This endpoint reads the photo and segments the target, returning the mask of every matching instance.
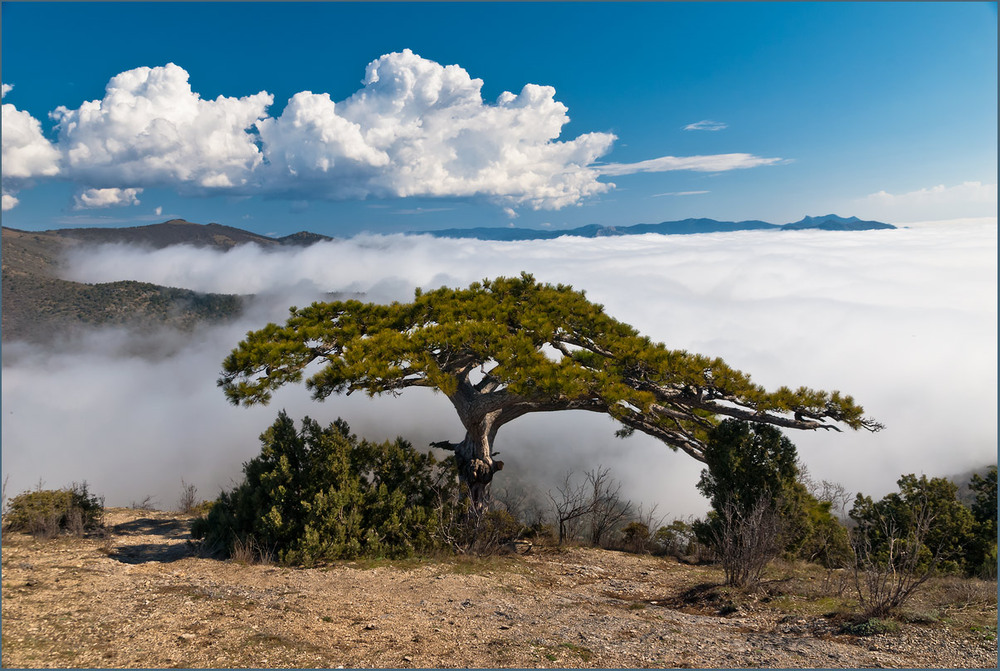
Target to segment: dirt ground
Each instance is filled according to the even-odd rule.
[[[971,626],[961,616],[901,624],[900,632],[861,638],[843,634],[835,622],[785,596],[780,609],[765,600],[730,611],[685,601],[704,584],[719,581],[718,569],[685,565],[674,560],[589,549],[535,549],[526,555],[478,560],[343,563],[314,570],[243,564],[199,557],[189,538],[189,520],[172,513],[114,509],[107,514],[112,537],[39,540],[15,533],[5,536],[2,549],[2,662],[5,667],[624,667],[842,667],[997,667],[996,604],[992,603],[992,627]]]

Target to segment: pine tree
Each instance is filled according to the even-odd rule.
[[[317,361],[323,366],[304,382],[318,401],[339,393],[396,394],[409,387],[428,387],[442,392],[452,402],[466,433],[459,442],[442,441],[432,445],[454,451],[461,476],[478,507],[484,504],[491,480],[504,464],[494,458],[492,446],[500,427],[529,413],[565,410],[584,410],[608,414],[623,424],[620,436],[639,430],[703,462],[708,432],[725,416],[794,429],[880,429],[849,396],[808,389],[767,391],[720,359],[666,348],[613,318],[571,286],[542,284],[526,273],[517,278],[496,278],[461,289],[443,288],[425,293],[417,290],[414,302],[383,305],[352,300],[313,304],[303,309],[293,308],[285,325],[270,324],[249,334],[225,360],[219,384],[232,403],[268,403],[273,391],[285,384],[302,382],[306,366]]]

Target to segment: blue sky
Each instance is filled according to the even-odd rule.
[[[621,225],[695,217],[785,222],[831,212],[898,223],[997,216],[997,3],[359,3],[3,3],[2,7],[4,225],[30,230],[83,225],[133,225],[180,217],[280,235],[306,229],[333,235],[473,226],[571,227],[588,224]],[[378,81],[363,85],[367,67],[377,60]],[[106,98],[105,87],[117,76],[118,98]]]

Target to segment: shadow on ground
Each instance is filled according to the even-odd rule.
[[[163,520],[148,518],[143,518],[116,525],[111,528],[113,534],[121,536],[157,536],[162,538],[163,542],[118,545],[108,556],[123,563],[138,564],[153,562],[167,563],[198,555],[197,547],[191,542],[189,525],[186,521],[176,520]]]

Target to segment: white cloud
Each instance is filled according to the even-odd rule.
[[[154,209],[154,214],[158,216],[162,214],[162,208],[163,207],[159,206]]]
[[[728,127],[727,123],[708,120],[703,120],[698,122],[692,123],[685,126],[683,130],[692,131],[696,130],[715,131],[723,130]]]
[[[597,239],[571,238],[513,243],[439,239],[423,236],[365,236],[272,253],[249,245],[225,252],[177,247],[143,253],[119,246],[79,252],[70,260],[73,277],[87,282],[134,279],[217,292],[285,292],[267,307],[232,326],[196,335],[173,357],[153,363],[117,357],[94,345],[29,368],[5,365],[3,383],[4,431],[4,468],[28,487],[41,476],[53,484],[85,476],[107,494],[132,486],[118,501],[160,492],[161,500],[174,500],[181,476],[191,483],[199,471],[210,475],[195,483],[206,493],[239,473],[239,465],[258,450],[257,437],[281,407],[327,421],[343,415],[357,432],[379,440],[401,434],[419,444],[460,437],[461,429],[446,398],[418,390],[383,399],[332,397],[324,405],[310,404],[301,386],[281,391],[270,408],[247,410],[226,406],[214,382],[220,361],[248,329],[287,317],[286,305],[304,305],[324,291],[365,292],[371,301],[411,300],[414,287],[464,286],[473,281],[527,270],[543,281],[573,284],[614,316],[669,346],[721,357],[767,387],[804,385],[850,393],[888,428],[882,433],[790,433],[812,474],[873,495],[887,492],[902,473],[951,474],[995,459],[997,423],[997,230],[995,222],[866,232],[745,232],[684,236],[631,236]],[[534,472],[545,488],[566,468],[610,465],[636,501],[658,502],[663,513],[695,515],[708,507],[694,489],[702,465],[642,435],[620,442],[609,419],[586,413],[557,413],[522,418],[499,433],[497,448],[505,459],[504,483]],[[51,422],[52,388],[59,388],[60,422]],[[123,483],[115,464],[130,464],[130,479]]]
[[[443,66],[406,50],[382,56],[368,65],[363,88],[338,104],[327,95],[302,92],[294,95],[280,117],[257,123],[269,164],[259,171],[267,190],[309,193],[327,198],[400,197],[414,196],[447,197],[485,196],[507,204],[525,205],[535,209],[557,209],[613,187],[597,181],[599,173],[588,165],[609,150],[616,136],[605,133],[588,133],[566,141],[557,141],[562,128],[569,120],[566,106],[556,101],[553,87],[526,84],[518,95],[502,92],[495,104],[485,104],[481,95],[482,82],[457,65]]]
[[[86,209],[136,205],[140,203],[137,196],[144,190],[140,188],[103,188],[101,189],[89,189],[74,196],[75,203],[74,209]]]
[[[6,103],[2,105],[2,118],[0,130],[2,137],[2,207],[4,212],[16,206],[19,201],[14,195],[17,191],[30,185],[31,178],[55,176],[60,172],[59,153],[42,133],[40,122],[25,111],[19,110],[12,104]],[[14,87],[4,84],[3,89],[4,96]]]
[[[738,169],[743,169],[776,164],[785,161],[780,158],[765,158],[743,153],[733,153],[729,154],[680,157],[668,156],[632,163],[613,163],[595,167],[603,175],[619,176],[647,172],[660,172],[685,170],[701,172],[720,172]]]
[[[704,190],[698,190],[696,191],[668,192],[665,193],[655,194],[651,197],[674,196],[679,196],[700,195],[710,193],[710,191]]]
[[[80,183],[101,187],[134,187],[169,185],[188,191],[224,190],[245,185],[252,171],[263,160],[254,136],[246,130],[263,117],[274,98],[265,92],[237,99],[220,96],[214,100],[204,100],[190,88],[187,71],[172,63],[159,67],[141,67],[121,73],[110,80],[103,99],[86,102],[73,111],[61,105],[50,115],[56,120],[60,146],[70,176]]]
[[[426,197],[483,198],[505,208],[560,209],[615,188],[601,177],[673,170],[719,171],[773,164],[781,160],[742,154],[660,158],[629,164],[594,165],[611,150],[616,135],[597,131],[559,139],[569,119],[567,106],[556,100],[554,87],[526,83],[517,94],[504,90],[492,104],[482,100],[482,82],[457,65],[442,65],[406,50],[381,56],[368,64],[361,88],[338,103],[328,94],[302,90],[291,97],[278,118],[266,114],[274,96],[264,91],[241,98],[219,96],[207,101],[191,88],[188,71],[174,64],[123,71],[108,82],[103,99],[84,102],[75,110],[60,105],[50,115],[58,132],[58,153],[41,135],[38,123],[25,114],[21,124],[33,121],[33,133],[19,140],[22,153],[7,169],[7,105],[5,109],[5,179],[18,171],[51,176],[61,153],[63,176],[85,188],[120,189],[167,186],[187,194],[267,195],[295,200]],[[716,130],[726,124],[704,121],[688,126]],[[27,169],[28,151],[42,168]]]
[[[883,190],[858,200],[853,204],[859,212],[859,216],[877,218],[894,223],[918,222],[939,219],[951,219],[986,216],[995,216],[997,212],[997,184],[985,184],[979,181],[968,181],[959,185],[948,187],[943,184],[900,194],[892,194]]]
[[[13,89],[13,85],[7,84],[2,84],[2,95],[0,95],[0,97],[4,97]]]
[[[13,104],[5,103],[2,107],[2,173],[4,181],[46,176],[53,176],[59,173],[59,153],[42,133],[40,122],[27,112],[17,109]]]

